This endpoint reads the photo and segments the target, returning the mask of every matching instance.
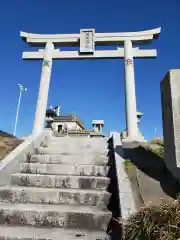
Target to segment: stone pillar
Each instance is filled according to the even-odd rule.
[[[102,126],[98,125],[97,126],[97,132],[100,133],[100,127]]]
[[[161,88],[161,93],[162,113],[163,132],[164,140],[164,160],[167,167],[178,180],[180,181],[180,129],[180,69],[175,69],[177,70],[171,70],[166,74],[164,78],[161,82],[160,84]]]
[[[58,117],[60,114],[60,106],[58,106],[57,109],[57,110],[56,112]]]
[[[124,46],[125,66],[125,89],[126,109],[126,123],[128,136],[127,139],[131,141],[132,140],[138,140],[138,129],[136,111],[136,100],[135,85],[134,72],[133,55],[133,51],[132,44],[131,40],[125,40],[124,42]]]
[[[99,132],[99,128],[98,125],[95,124],[94,126],[94,130],[95,132]]]
[[[99,132],[102,133],[102,125],[100,124],[99,128]]]
[[[95,132],[99,132],[99,129],[97,125],[94,125],[94,130]]]
[[[40,134],[42,131],[43,133],[45,116],[47,105],[48,99],[48,95],[50,82],[52,65],[52,56],[54,48],[54,44],[51,42],[47,42],[45,47],[44,56],[44,60],[42,66],[42,70],[40,84],[38,96],[38,101],[37,101],[35,117],[33,128],[33,134]]]

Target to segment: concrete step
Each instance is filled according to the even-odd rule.
[[[74,148],[81,149],[79,148],[84,149],[94,149],[92,148],[104,150],[108,148],[107,144],[102,143],[98,143],[84,142],[80,143],[74,142],[70,144],[68,143],[64,143],[63,141],[63,143],[56,141],[52,141],[47,143],[46,142],[41,146],[44,147],[49,147],[56,148],[67,149],[65,150],[69,149],[69,150]]]
[[[106,209],[107,206],[109,202],[110,195],[111,194],[106,191],[89,190],[77,189],[60,189],[33,187],[6,186],[2,186],[4,187],[0,187],[0,202],[8,203],[35,203],[40,204],[38,203],[49,204],[61,204],[82,205],[95,206],[99,209]]]
[[[68,142],[70,143],[66,143],[57,141],[50,141],[48,142],[43,142],[48,144],[45,145],[49,144],[47,145],[51,146],[49,145],[55,146],[59,146],[68,147],[72,146],[72,144],[77,147],[84,148],[90,148],[97,147],[97,146],[101,148],[107,148],[107,144],[102,142],[93,142],[89,141],[75,142],[75,141],[72,143]]]
[[[108,166],[104,166],[84,165],[73,165],[67,164],[69,165],[61,164],[54,164],[30,163],[21,163],[20,166],[20,172],[23,173],[28,173],[45,174],[64,175],[71,175],[90,176],[107,176],[109,168]]]
[[[3,240],[36,240],[66,240],[110,240],[109,236],[103,231],[88,231],[72,229],[54,228],[42,228],[44,227],[38,228],[27,226],[15,226],[17,227],[5,225],[0,225],[0,239]]]
[[[78,229],[97,230],[101,230],[106,231],[109,222],[111,218],[111,213],[107,211],[101,211],[94,207],[84,206],[80,206],[76,207],[72,205],[60,205],[57,207],[56,205],[30,204],[12,204],[0,203],[0,224],[17,225],[28,225],[36,227],[44,226],[45,227],[55,227],[59,228],[63,227],[69,229],[69,228]]]
[[[108,154],[108,150],[96,149],[79,149],[75,147],[67,148],[67,150],[63,148],[59,148],[45,147],[40,147],[36,149],[36,153],[38,154],[45,155],[68,155],[87,156],[107,156]]]
[[[108,144],[107,143],[106,139],[96,138],[92,138],[85,136],[83,137],[82,135],[81,137],[77,136],[78,137],[74,136],[72,137],[70,136],[66,136],[62,137],[51,137],[47,138],[47,141],[44,141],[49,143],[53,142],[53,143],[55,142],[63,144],[79,144],[83,145],[87,144],[102,145]]]
[[[53,188],[64,188],[85,189],[98,189],[105,190],[107,187],[110,181],[110,179],[106,177],[102,177],[82,176],[78,176],[58,175],[46,175],[36,174],[18,173],[14,173],[16,174],[11,174],[11,182],[13,185],[28,186],[44,187]]]
[[[71,155],[40,155],[34,154],[36,155],[32,155],[30,160],[29,161],[33,163],[37,162],[42,163],[62,164],[73,164],[94,165],[107,165],[108,161],[108,157],[104,156],[89,156],[81,155],[83,156]]]

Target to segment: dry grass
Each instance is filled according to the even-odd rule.
[[[157,148],[156,149],[152,149],[152,151],[158,155],[160,157],[164,159],[164,142],[163,141],[159,139],[160,140],[156,139],[158,140],[151,140],[150,145],[153,144],[157,146]]]
[[[23,141],[18,139],[13,138],[15,139],[8,137],[4,137],[0,136],[0,160],[4,158],[7,155],[14,149]]]
[[[156,144],[162,146],[164,146],[164,144],[163,140],[158,139],[154,139],[149,142],[152,144]]]
[[[176,200],[171,203],[163,203],[159,206],[152,206],[141,208],[141,210],[137,213],[130,217],[128,223],[124,228],[124,240],[176,240],[180,238],[180,199]]]
[[[164,148],[165,147],[161,146],[154,151],[157,155],[163,159],[164,159]]]
[[[153,152],[153,153],[157,154],[160,158],[164,159],[164,147],[163,143],[159,142],[161,143],[157,143],[157,141],[155,142],[151,142],[147,144],[143,144],[139,145],[142,147],[147,151]]]

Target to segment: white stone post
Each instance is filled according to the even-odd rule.
[[[57,109],[57,116],[61,115],[60,114],[60,106],[58,106]]]
[[[44,54],[44,58],[42,66],[42,70],[40,84],[38,96],[38,101],[37,101],[35,117],[33,128],[33,134],[39,134],[42,132],[43,132],[44,127],[44,123],[47,105],[48,99],[48,95],[50,82],[52,65],[52,56],[54,48],[54,44],[51,42],[47,42],[45,47]]]
[[[136,106],[136,101],[135,84],[134,73],[133,54],[132,41],[130,40],[125,40],[124,43],[124,47],[125,67],[125,88],[126,108],[126,122],[127,128],[128,140],[137,140],[138,136],[138,127],[137,123]]]

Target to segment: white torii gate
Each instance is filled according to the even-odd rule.
[[[47,104],[49,87],[52,67],[52,59],[58,60],[65,59],[71,60],[98,59],[119,58],[124,59],[125,67],[125,85],[126,107],[126,124],[128,137],[127,138],[128,141],[139,140],[136,110],[136,97],[135,88],[134,69],[133,58],[153,58],[157,56],[156,49],[145,49],[133,48],[131,44],[144,44],[151,43],[151,41],[159,36],[161,28],[151,30],[138,32],[108,33],[95,33],[95,29],[82,29],[79,34],[35,34],[23,32],[20,32],[20,37],[30,45],[33,46],[45,47],[45,49],[40,49],[36,52],[24,52],[22,58],[25,60],[39,60],[43,59],[41,78],[35,117],[33,129],[33,134],[40,134],[44,128],[44,123]],[[117,48],[117,50],[95,50],[95,46],[105,46],[107,45],[115,45],[117,46],[124,45],[124,48]],[[80,51],[60,51],[60,49],[55,49],[55,47],[60,47],[63,46],[80,46]]]

